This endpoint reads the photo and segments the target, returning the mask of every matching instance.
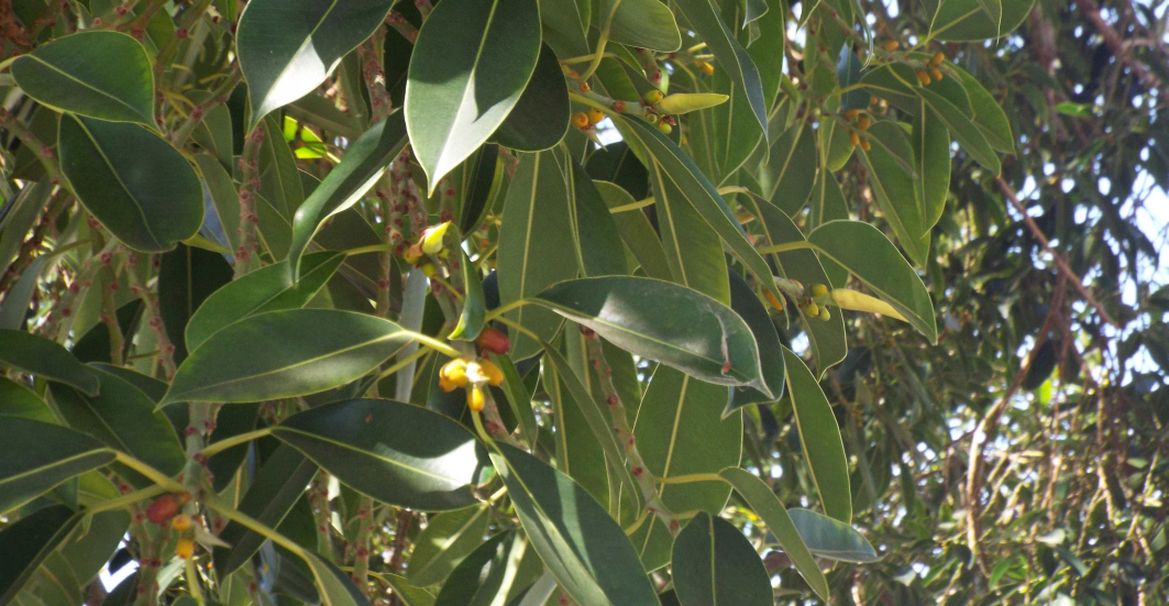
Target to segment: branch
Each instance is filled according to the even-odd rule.
[[[1114,320],[1096,298],[1085,286],[1060,253],[1053,249],[1048,239],[1028,213],[1025,207],[1019,199],[1017,193],[1000,175],[996,180],[999,188],[1014,207],[1022,216],[1025,224],[1034,237],[1038,240],[1046,252],[1051,254],[1059,272],[1067,279],[1085,301],[1092,306],[1105,322],[1117,328],[1122,328],[1121,324]]]
[[[1145,65],[1135,60],[1130,53],[1130,49],[1123,36],[1104,20],[1096,3],[1092,0],[1075,0],[1076,4],[1083,13],[1086,20],[1096,28],[1117,60],[1127,66],[1148,89],[1159,91],[1159,96],[1163,102],[1169,102],[1169,93],[1162,85],[1158,77],[1148,70]]]

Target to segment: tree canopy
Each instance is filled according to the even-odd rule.
[[[1169,601],[1165,367],[1169,362],[1169,282],[1159,263],[1165,244],[1169,76],[1164,0],[415,0],[0,1],[0,540],[0,604],[582,604],[1155,604]]]

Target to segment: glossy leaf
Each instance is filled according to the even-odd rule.
[[[210,336],[227,325],[253,315],[270,311],[300,308],[307,304],[331,278],[345,259],[344,254],[333,252],[319,252],[303,257],[300,278],[296,283],[292,281],[287,261],[261,268],[230,282],[207,297],[191,316],[186,328],[186,345],[193,351],[203,344]]]
[[[642,210],[612,213],[615,207],[623,206],[636,202],[627,191],[615,184],[607,181],[593,181],[594,186],[608,207],[619,234],[624,244],[632,253],[642,272],[649,277],[667,280],[671,278],[671,273],[665,253],[652,224]]]
[[[407,572],[408,578],[414,585],[425,586],[440,583],[473,551],[483,542],[490,516],[488,508],[483,506],[473,506],[432,516],[423,530],[414,541],[414,547],[408,562]]]
[[[250,92],[252,111],[247,130],[251,131],[267,114],[302,97],[320,85],[336,67],[343,57],[374,32],[383,22],[392,4],[391,0],[331,0],[327,2],[298,0],[259,0],[248,3],[239,20],[236,47],[242,71]]]
[[[721,18],[719,6],[712,0],[678,0],[677,4],[699,36],[714,54],[720,68],[729,74],[736,90],[743,91],[751,112],[759,123],[760,129],[765,135],[768,129],[768,110],[766,106],[759,71],[747,50],[739,43],[731,29]]]
[[[99,388],[99,380],[92,370],[82,364],[68,351],[55,342],[23,331],[4,329],[0,329],[0,364],[36,375],[46,379],[74,387],[90,395],[97,395]]]
[[[458,509],[475,503],[470,487],[479,465],[475,452],[476,441],[473,435],[461,425],[445,416],[414,405],[388,400],[349,400],[325,405],[295,414],[273,429],[274,435],[298,449],[348,485],[383,502],[428,511]]]
[[[580,164],[573,160],[568,175],[570,182],[570,202],[578,236],[575,241],[579,248],[579,262],[582,274],[588,276],[623,274],[628,273],[624,248],[615,221],[599,191]]]
[[[660,167],[659,180],[671,182],[681,196],[704,220],[728,248],[766,288],[779,296],[772,283],[770,268],[747,239],[733,212],[715,188],[692,161],[687,154],[654,127],[640,120],[627,120],[623,133],[632,135]]]
[[[429,193],[436,191],[439,181],[485,142],[499,127],[516,106],[537,64],[541,38],[538,7],[535,0],[448,0],[435,6],[419,33],[411,59],[405,97],[406,123],[415,155],[427,176]]]
[[[844,449],[839,427],[831,406],[817,381],[799,356],[785,348],[784,352],[787,371],[788,396],[791,401],[805,461],[809,467],[825,511],[834,518],[848,523],[852,517],[852,501],[847,459]]]
[[[58,410],[71,427],[89,434],[115,449],[133,456],[169,476],[177,475],[182,469],[186,459],[173,427],[161,411],[155,411],[155,400],[133,383],[119,375],[95,366],[94,371],[99,378],[101,386],[99,395],[90,397],[68,388],[54,389],[53,396]]]
[[[368,598],[354,584],[349,575],[342,572],[336,566],[310,551],[304,551],[304,560],[313,575],[321,606],[367,606],[371,604]]]
[[[730,386],[751,385],[766,393],[768,389],[760,377],[758,348],[747,324],[728,307],[705,295],[671,283],[653,279],[628,276],[610,276],[566,281],[548,288],[531,299],[582,325],[587,326],[614,344],[631,353],[661,362],[707,382]]]
[[[82,516],[73,512],[70,508],[62,505],[53,505],[39,510],[8,525],[0,533],[0,552],[6,555],[0,565],[0,603],[9,604],[40,565],[66,538],[81,520]]]
[[[849,270],[884,300],[895,307],[912,325],[932,343],[937,340],[937,330],[934,310],[929,294],[920,278],[887,238],[877,229],[867,223],[841,220],[824,223],[809,235],[809,240],[819,252]]]
[[[782,396],[785,386],[785,369],[782,348],[776,328],[759,297],[743,278],[736,274],[730,274],[731,307],[748,325],[756,341],[760,356],[761,377],[768,386],[771,396],[751,387],[735,387],[724,415],[730,414],[733,410],[746,404],[770,402]]]
[[[566,158],[558,149],[521,156],[519,165],[509,187],[503,206],[504,222],[499,234],[498,267],[500,302],[505,305],[535,294],[556,282],[577,277],[578,266],[566,171]],[[545,340],[550,340],[563,322],[556,315],[536,307],[524,306],[508,315]],[[514,359],[525,359],[539,350],[537,344],[524,335],[516,335],[512,342]],[[562,234],[552,239],[545,234]]]
[[[690,521],[675,538],[672,561],[672,576],[677,597],[681,606],[702,606],[724,604],[769,606],[774,603],[770,579],[757,552],[740,530],[723,519],[701,512]]]
[[[168,336],[175,347],[173,358],[176,363],[180,363],[194,346],[186,343],[184,332],[193,313],[215,290],[231,282],[234,271],[221,254],[180,244],[175,249],[162,255],[158,275],[158,290],[159,312]]]
[[[928,230],[939,221],[944,211],[950,187],[951,164],[950,149],[950,135],[948,130],[934,112],[923,104],[922,110],[913,121],[912,140],[920,190],[919,196],[923,204],[923,227]]]
[[[620,527],[586,491],[568,477],[527,453],[505,444],[498,444],[499,454],[492,456],[502,477],[521,523],[533,547],[570,597],[579,603],[602,606],[608,604],[627,606],[655,605],[659,602],[631,544]]]
[[[808,548],[816,557],[838,561],[858,563],[865,563],[877,561],[881,559],[872,546],[860,533],[846,523],[809,510],[794,508],[787,512]]]
[[[55,423],[59,421],[53,409],[40,397],[27,387],[0,376],[0,415],[20,417],[50,423]]]
[[[298,499],[302,497],[306,487],[318,471],[318,467],[292,446],[282,445],[270,454],[256,472],[250,485],[237,506],[238,510],[273,528],[278,527],[292,509]],[[232,547],[214,550],[214,562],[216,570],[222,575],[228,575],[246,563],[267,539],[236,522],[230,522],[220,534],[220,538]]]
[[[293,233],[288,255],[288,268],[294,281],[298,279],[301,259],[311,240],[321,227],[325,219],[356,204],[384,173],[392,159],[402,150],[406,142],[405,124],[400,111],[374,125],[348,147],[341,163],[334,167],[296,211],[293,220]]]
[[[228,326],[212,335],[180,365],[162,405],[188,401],[252,402],[311,394],[342,385],[359,378],[386,360],[409,341],[410,337],[396,323],[366,314],[330,309],[290,309],[268,312],[249,317]]]
[[[609,41],[664,52],[677,51],[681,45],[681,37],[673,12],[663,3],[658,0],[599,0],[593,8],[593,24],[597,29],[608,32]]]
[[[951,41],[979,41],[1001,37],[1016,29],[1031,11],[1035,0],[922,0],[923,7],[932,36],[938,40]]]
[[[541,51],[534,71],[515,107],[493,135],[492,140],[501,145],[515,150],[533,152],[551,148],[563,139],[568,129],[570,112],[568,90],[563,73],[555,54],[545,45]]]
[[[950,65],[950,71],[956,73],[963,86],[971,104],[971,118],[989,144],[999,151],[1010,154],[1015,152],[1014,137],[1010,123],[1003,109],[978,79],[957,65]]]
[[[954,104],[951,99],[927,87],[922,87],[918,92],[934,110],[950,131],[959,144],[974,160],[987,169],[994,175],[1001,173],[1001,161],[983,133],[970,119],[965,109]]]
[[[924,265],[929,248],[930,235],[925,226],[925,219],[916,172],[912,146],[907,134],[899,124],[887,121],[880,121],[869,130],[871,149],[860,154],[867,166],[874,196],[898,240],[916,264]]]
[[[144,252],[162,252],[173,248],[178,241],[191,237],[198,231],[203,219],[203,197],[200,182],[192,167],[176,149],[153,133],[136,124],[107,122],[65,115],[61,120],[58,136],[61,168],[73,191],[86,208],[121,241],[131,248]]]
[[[24,92],[46,106],[102,120],[140,123],[150,128],[157,128],[154,117],[154,74],[149,56],[141,44],[128,34],[108,30],[89,30],[58,38],[16,58],[11,65],[12,76]]]
[[[822,599],[827,600],[829,593],[828,581],[798,531],[789,514],[769,487],[755,475],[745,470],[737,468],[726,468],[719,473],[729,483],[730,483],[747,504],[763,521],[780,546],[815,593]]]
[[[5,417],[0,425],[0,512],[8,512],[64,481],[113,461],[116,453],[88,435],[58,425],[14,417]]]
[[[507,591],[504,585],[510,567],[517,566],[516,555],[517,547],[522,547],[522,542],[517,542],[515,533],[509,531],[498,534],[483,542],[456,567],[449,574],[436,598],[435,606],[490,606]]]
[[[735,414],[722,418],[731,400],[728,388],[703,382],[670,368],[658,367],[650,381],[638,410],[633,430],[639,450],[652,477],[667,480],[672,477],[699,474],[716,474],[723,467],[739,465],[743,441],[742,416]],[[728,487],[714,477],[710,480],[661,485],[658,493],[670,511],[681,512],[701,510],[716,514],[724,506],[729,495]]]

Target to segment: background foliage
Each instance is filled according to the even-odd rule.
[[[855,603],[1161,603],[1166,601],[1164,364],[1169,360],[1161,255],[1164,194],[1165,7],[1161,1],[571,0],[64,2],[0,0],[0,264],[0,567],[0,601],[22,604],[132,603],[667,604],[810,602]],[[126,578],[113,587],[96,579],[103,567]]]

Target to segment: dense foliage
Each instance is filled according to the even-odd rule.
[[[1168,61],[1158,2],[1021,0],[416,0],[0,1],[0,396],[0,603],[596,604],[949,603],[1159,603],[1168,600],[1164,376],[1155,370],[1169,361],[1168,306],[1146,203],[1169,176],[1160,115]],[[126,578],[110,588],[96,578],[103,567]]]

